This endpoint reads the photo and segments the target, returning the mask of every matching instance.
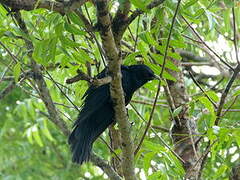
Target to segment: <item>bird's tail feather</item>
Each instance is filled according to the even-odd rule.
[[[71,150],[73,154],[72,161],[76,163],[81,164],[84,162],[89,160],[93,142],[97,139],[100,135],[113,121],[113,110],[108,109],[110,110],[107,112],[102,113],[102,111],[99,111],[99,113],[96,113],[95,116],[91,116],[83,121],[84,122],[80,121],[82,123],[77,124],[72,132],[69,137],[68,142],[70,144]],[[107,108],[105,108],[105,112]],[[94,118],[96,119],[91,119]]]
[[[72,161],[76,163],[81,164],[85,161],[88,161],[90,156],[90,154],[92,147],[92,143],[93,143],[89,134],[89,130],[86,129],[87,127],[77,125],[72,132],[69,137],[68,141],[70,145],[72,153],[73,153],[72,160]]]

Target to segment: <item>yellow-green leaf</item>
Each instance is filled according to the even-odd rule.
[[[20,75],[21,69],[21,65],[19,61],[14,67],[13,69],[13,73],[16,84],[17,83]]]

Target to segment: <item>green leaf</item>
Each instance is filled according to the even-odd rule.
[[[46,65],[46,58],[42,58],[42,54],[46,55],[45,54],[45,50],[43,49],[47,46],[44,44],[46,44],[46,40],[45,39],[45,43],[44,40],[42,41],[36,41],[34,44],[33,58],[40,64]]]
[[[66,37],[62,36],[59,37],[59,38],[61,42],[63,47],[70,47],[74,48],[79,47],[82,45],[80,44],[75,42]]]
[[[58,13],[54,12],[50,12],[52,13],[49,13],[46,20],[45,19],[44,17],[43,20],[45,20],[45,24],[49,26],[49,29],[52,25],[53,26],[56,28],[56,26],[62,22],[62,16]]]
[[[47,122],[48,121],[44,119],[43,121],[44,125],[43,129],[42,127],[41,129],[44,135],[51,141],[55,142],[55,141],[48,129]]]
[[[17,37],[13,32],[9,31],[3,31],[3,33],[2,31],[3,35],[14,39],[17,39]]]
[[[180,70],[179,69],[171,60],[167,59],[166,58],[165,67],[174,71],[179,72]],[[162,55],[158,54],[151,53],[151,55],[154,59],[155,60],[161,65],[163,64],[163,59],[164,57]]]
[[[234,92],[233,96],[239,96],[240,94],[240,89],[238,89],[238,90]]]
[[[73,34],[78,35],[85,35],[86,33],[86,32],[81,30],[77,28],[73,25],[65,22],[64,27],[67,31]]]
[[[158,75],[159,75],[161,71],[161,69],[158,65],[147,62],[144,63],[151,68],[157,76]]]
[[[34,139],[40,147],[43,147],[43,144],[40,136],[39,133],[38,127],[35,125],[32,127],[32,134]]]
[[[173,117],[175,117],[182,111],[183,107],[181,106],[177,107],[179,108],[174,109],[173,113]]]
[[[30,129],[29,127],[26,131],[26,135],[30,144],[33,144],[33,140],[31,127]]]
[[[148,60],[148,55],[147,55],[149,51],[149,46],[141,41],[140,41],[137,46],[137,47],[141,54],[144,58],[146,60]]]
[[[55,62],[56,48],[57,43],[58,39],[57,37],[51,37],[53,38],[43,40],[41,41],[35,41],[34,45],[34,49],[33,56],[36,61],[41,64],[46,66],[48,63],[52,61]]]
[[[80,27],[84,27],[84,24],[76,13],[72,12],[71,11],[68,15],[68,16],[73,23],[78,25]]]
[[[235,130],[234,128],[233,135],[234,137],[239,147],[240,147],[240,135],[239,137],[240,132],[240,128],[236,128]]]
[[[219,179],[221,176],[222,178],[222,176],[228,168],[228,166],[224,164],[222,164],[218,169],[216,173],[214,174],[213,179]]]
[[[143,168],[145,172],[146,175],[148,175],[148,171],[151,164],[151,160],[152,160],[156,153],[154,152],[149,152],[144,154],[143,163]]]
[[[51,61],[55,62],[56,48],[57,43],[58,39],[57,37],[52,37],[54,38],[51,38],[48,45],[49,47],[48,52],[46,56],[47,56],[46,59],[47,57],[47,61]]]
[[[179,54],[174,52],[168,51],[168,54],[167,55],[177,60],[181,60],[182,58]]]
[[[130,0],[130,1],[135,7],[140,9],[144,11],[147,11],[146,6],[151,0]]]
[[[77,52],[73,52],[72,54],[76,61],[82,64],[86,64],[84,63],[88,62],[92,63],[93,61],[89,55],[83,50],[82,49],[78,49],[79,52],[75,53]]]
[[[189,7],[194,5],[194,4],[198,2],[198,0],[192,0],[188,1],[185,5],[184,3],[183,9],[185,9],[189,8]]]
[[[151,81],[147,83],[143,86],[146,88],[152,91],[156,91],[156,90],[158,86],[158,81]]]
[[[21,71],[21,65],[19,61],[14,67],[13,69],[13,73],[16,84],[17,83],[19,79]]]
[[[217,95],[214,91],[207,91],[206,93],[214,102],[218,102],[219,101],[219,97]]]
[[[64,31],[63,30],[63,23],[58,23],[60,24],[56,25],[55,30],[55,32],[59,38],[60,37],[62,36]]]
[[[85,61],[92,62],[92,59],[87,52],[82,49],[77,50],[79,51],[80,57],[81,55],[84,60],[85,58]]]
[[[158,65],[147,62],[144,63],[151,68],[154,72],[154,73],[158,75],[159,74],[160,74],[162,68],[159,66]],[[163,78],[174,81],[175,82],[176,82],[176,78],[174,77],[170,74],[164,70],[163,74]]]
[[[145,31],[145,32],[140,33],[139,36],[146,44],[150,44],[154,46],[157,46],[158,44],[155,40],[150,33],[150,32]]]
[[[141,54],[139,53],[141,52],[135,52],[133,53],[132,53],[126,56],[123,61],[124,61],[124,64],[127,65],[135,64],[136,62],[136,56]]]
[[[158,144],[150,142],[150,141],[145,140],[144,143],[144,145],[148,151],[149,151],[157,152],[166,151],[165,148]]]
[[[205,10],[207,18],[208,18],[209,25],[209,29],[212,30],[213,30],[215,21],[214,20],[213,16],[211,12],[207,10]]]
[[[0,4],[0,13],[2,17],[6,18],[8,14],[7,10],[1,5],[3,4]]]
[[[27,99],[26,101],[26,105],[29,118],[30,117],[33,119],[36,117],[35,108],[33,105],[32,100],[31,99]]]
[[[193,115],[193,114],[195,111],[195,101],[191,101],[189,104],[189,108],[190,106],[189,110],[189,114],[192,115]]]
[[[28,33],[27,35],[26,33],[22,31],[22,29],[15,27],[13,28],[17,35],[22,37],[30,41],[31,41],[31,39]]]
[[[176,40],[171,40],[170,42],[170,46],[172,46],[176,48],[186,48],[186,43],[184,41]],[[176,54],[177,54],[177,53],[176,52]]]
[[[214,109],[214,108],[213,104],[209,101],[207,97],[201,97],[197,99],[211,112],[209,113],[215,114]]]
[[[226,32],[230,32],[231,30],[231,18],[229,18],[231,13],[231,9],[225,9],[227,10],[223,11],[224,26],[223,30]]]
[[[158,180],[156,179],[160,180],[164,179],[163,178],[164,177],[166,178],[165,179],[168,179],[166,175],[164,176],[163,174],[161,171],[157,171],[152,174],[148,176],[148,180]]]
[[[198,17],[204,14],[205,13],[205,9],[203,8],[201,8],[197,10],[193,16],[196,17]]]
[[[230,0],[224,0],[225,5],[229,8],[235,7],[234,6],[234,1]]]
[[[171,153],[173,152],[168,151],[168,154],[171,161],[177,168],[175,169],[177,169],[177,173],[183,176],[185,175],[185,171],[183,167],[183,165],[180,161],[175,155],[176,154]]]
[[[163,78],[176,82],[177,81],[175,77],[174,77],[166,71],[164,69],[163,74]]]

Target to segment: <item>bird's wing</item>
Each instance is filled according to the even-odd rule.
[[[83,102],[82,108],[77,121],[75,122],[74,126],[82,122],[87,118],[96,112],[96,111],[107,103],[108,103],[112,104],[111,100],[109,87],[109,83],[98,87],[90,86],[88,90],[85,93],[83,97],[84,98],[84,104]],[[127,87],[129,84],[129,76],[128,78],[129,73],[128,70],[128,66],[121,66],[122,73],[124,81],[123,82],[123,87]],[[107,76],[107,70],[106,68],[95,77],[99,79]],[[132,98],[132,94],[129,94],[128,91],[124,92],[130,95],[127,96],[127,101]],[[129,90],[126,88],[124,88],[125,91],[125,89]]]
[[[71,149],[73,153],[73,162],[76,162],[81,164],[89,159],[92,146],[93,143],[104,131],[113,121],[114,113],[112,105],[108,103],[101,107],[95,110],[94,114],[93,114],[89,116],[83,121],[78,121],[78,123],[73,130],[70,136],[69,137],[68,141],[71,146]]]
[[[78,119],[75,123],[74,126],[82,122],[89,117],[89,116],[94,115],[95,112],[107,103],[111,101],[109,89],[109,85],[104,85],[99,87],[92,90],[91,89],[91,93],[88,93],[85,98],[82,107],[81,111],[79,114]]]
[[[85,93],[82,98],[83,99],[87,96],[94,92],[95,91],[97,87],[96,87],[92,85],[91,85]],[[105,67],[105,69],[98,74],[97,74],[95,78],[100,79],[101,79],[107,76],[107,70]]]

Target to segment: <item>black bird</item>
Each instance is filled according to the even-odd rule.
[[[69,137],[68,142],[70,144],[71,150],[73,154],[72,161],[76,163],[82,164],[84,161],[88,161],[91,151],[93,142],[99,137],[110,124],[114,122],[114,110],[113,105],[110,94],[110,84],[106,84],[99,87],[90,86],[82,98],[85,98],[83,103],[82,108],[76,121],[74,124],[74,128]],[[121,65],[122,79],[122,84],[125,95],[126,106],[130,101],[134,92],[139,88],[149,81],[157,78],[149,67],[145,65],[137,65],[125,66]],[[103,78],[107,76],[107,70],[105,69],[95,77],[99,78]]]

